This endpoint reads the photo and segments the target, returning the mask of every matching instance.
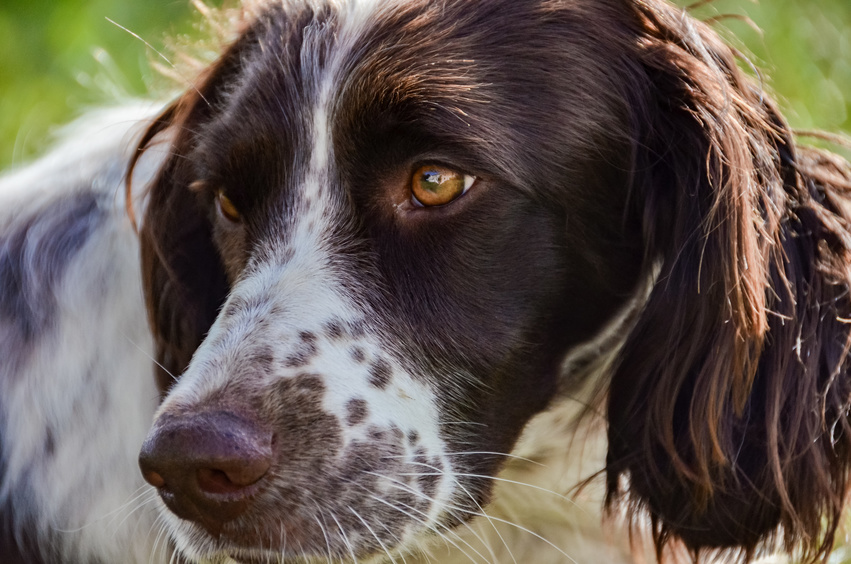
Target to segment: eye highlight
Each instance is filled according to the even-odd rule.
[[[445,205],[451,202],[467,192],[475,182],[476,178],[439,165],[425,165],[416,170],[411,179],[411,187],[414,203],[425,207]]]
[[[223,191],[218,191],[216,194],[216,199],[217,209],[220,215],[230,222],[237,223],[241,221],[241,215],[239,211],[230,199],[225,195]]]

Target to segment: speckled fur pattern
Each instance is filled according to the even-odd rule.
[[[3,210],[0,222],[0,345],[0,443],[0,560],[11,564],[41,562],[148,562],[151,557],[165,558],[165,551],[147,531],[152,530],[156,516],[146,499],[137,468],[138,451],[147,432],[159,396],[150,372],[152,340],[145,322],[138,257],[138,241],[124,207],[123,178],[132,143],[140,135],[154,106],[147,103],[93,113],[63,131],[64,140],[42,159],[0,178],[0,200]],[[140,182],[151,176],[157,165],[139,167]]]

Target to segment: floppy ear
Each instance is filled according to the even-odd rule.
[[[143,136],[130,168],[129,179],[138,157],[167,131],[172,135],[169,154],[147,194],[147,201],[140,229],[143,284],[149,319],[155,341],[158,383],[162,392],[166,392],[177,376],[183,371],[214,321],[228,291],[228,282],[221,258],[213,242],[210,206],[197,191],[189,188],[197,173],[186,158],[195,145],[197,132],[211,118],[225,91],[225,86],[240,68],[240,54],[251,35],[246,33],[203,73],[195,85],[166,109]]]
[[[747,561],[762,542],[774,542],[814,560],[825,557],[831,548],[846,492],[851,441],[847,415],[851,393],[847,371],[849,340],[849,236],[834,187],[825,182],[829,176],[848,185],[848,169],[808,151],[796,156],[790,133],[770,102],[737,69],[734,55],[711,29],[658,2],[636,3],[638,41],[631,93],[634,163],[632,207],[642,220],[649,276],[656,276],[648,300],[622,348],[611,382],[609,401],[608,507],[623,502],[648,511],[659,558],[668,540],[678,539],[695,554],[708,549],[738,549]],[[817,179],[803,170],[823,168]]]

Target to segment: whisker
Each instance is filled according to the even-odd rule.
[[[553,495],[567,502],[586,513],[588,512],[572,499],[555,491],[532,484],[494,476],[466,473],[453,472],[453,476],[478,478],[519,485],[541,491],[545,493]],[[400,476],[426,476],[443,475],[438,473],[399,473]],[[423,466],[428,466],[427,464],[415,462],[410,463]]]
[[[392,486],[417,496],[439,506],[446,507],[452,507],[447,504],[443,503],[436,499],[429,496],[424,493],[414,489],[402,482],[391,477],[372,472],[366,472],[390,481]],[[487,550],[492,558],[492,562],[496,562],[497,558],[489,542],[482,538],[470,525],[465,519],[460,521],[466,528]]]
[[[333,513],[329,511],[329,514],[335,522],[337,526],[340,531],[342,538],[346,545],[355,564],[358,564],[358,561],[356,557],[352,546],[342,526],[336,517]]]
[[[155,48],[147,41],[136,33],[121,25],[108,17],[104,18],[115,26],[129,34],[141,42],[155,53],[167,63],[174,70],[179,72],[175,72],[185,83],[188,87],[196,92],[202,100],[206,103],[208,107],[212,107],[210,103],[198,89],[193,82],[183,76],[178,70],[177,66],[173,63],[160,51]]]
[[[472,494],[459,480],[455,479],[453,473],[449,473],[442,471],[438,468],[424,463],[421,464],[434,470],[451,479],[457,487],[461,489],[464,493],[475,505],[481,513],[487,520],[502,543],[512,560],[516,564],[518,564],[508,544],[485,510]],[[486,545],[493,555],[492,549],[486,544]]]
[[[545,467],[545,465],[539,462],[520,456],[506,453],[487,451],[468,451],[466,452],[448,452],[442,453],[447,456],[464,455],[490,455],[514,459],[530,463],[538,466]],[[381,458],[384,459],[409,458],[409,455],[388,455]]]
[[[571,561],[577,564],[575,560],[553,543],[544,537],[535,532],[516,523],[503,519],[491,515],[489,519],[517,528],[517,529],[532,535],[552,547]],[[390,485],[411,493],[425,497],[426,499],[430,499],[420,492],[411,489],[406,485],[391,478],[370,472],[371,473],[401,485],[391,483]],[[444,506],[460,512],[475,516],[488,518],[480,513],[451,504],[445,503]]]
[[[148,351],[144,349],[140,346],[124,332],[122,332],[122,336],[157,366],[165,372],[172,380],[177,381],[178,379],[175,375],[170,372],[167,368],[157,361],[157,359]]]
[[[147,491],[139,492],[149,486],[141,486],[128,496],[130,499],[119,506],[99,516],[93,518],[78,527],[69,529],[62,529],[56,528],[52,530],[62,533],[75,533],[81,531],[111,517],[109,524],[111,524],[118,515],[121,512],[144,496],[150,492]],[[123,523],[140,505],[132,510],[124,518],[119,525]]]
[[[150,527],[158,530],[155,537],[153,547],[149,561],[149,564],[153,564],[154,560],[153,559],[161,540],[166,533],[166,522],[164,517],[160,514],[159,514]],[[163,550],[167,552],[167,548],[164,542],[163,546]],[[173,559],[173,554],[170,560],[170,563]]]
[[[465,452],[449,452],[443,453],[448,456],[463,455],[493,455],[526,462],[540,467],[544,467],[547,465],[529,458],[507,453],[484,451],[467,451]]]
[[[477,561],[459,545],[450,538],[444,533],[437,529],[435,525],[430,525],[427,521],[415,516],[394,504],[377,496],[370,494],[373,499],[387,505],[393,509],[404,514],[415,521],[419,523],[436,534],[445,542],[451,544],[472,562],[477,564]],[[435,524],[445,529],[447,533],[454,535],[460,541],[465,544],[487,563],[483,556],[473,547],[456,533],[444,525]],[[401,502],[397,502],[402,506],[422,514],[422,512]]]
[[[156,490],[151,489],[150,491],[141,493],[132,501],[137,501],[142,499],[147,494],[150,496],[145,500],[139,503],[125,515],[123,519],[115,526],[115,531],[119,530],[130,517],[136,512],[141,510],[144,506],[155,502],[157,498]],[[112,520],[113,522],[115,517],[114,516]]]
[[[317,522],[319,526],[325,540],[327,551],[327,556],[326,560],[328,564],[333,564],[331,559],[333,555],[330,545],[330,541],[326,530],[319,517],[321,510],[317,502],[316,506],[317,508],[317,514],[314,515],[314,518]]]
[[[390,559],[393,564],[396,564],[396,560],[391,554],[385,545],[374,531],[369,525],[350,505],[347,509],[360,520],[367,529],[373,536],[379,544]]]

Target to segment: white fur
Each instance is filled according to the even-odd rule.
[[[19,218],[29,218],[58,198],[91,187],[105,196],[107,218],[78,252],[56,289],[57,315],[54,329],[44,336],[31,358],[12,374],[0,374],[6,471],[0,486],[0,502],[9,500],[15,508],[18,526],[40,537],[56,535],[66,561],[148,562],[154,547],[150,534],[154,516],[150,506],[143,503],[151,497],[138,473],[137,457],[159,397],[150,373],[152,344],[142,300],[137,238],[124,209],[123,180],[127,154],[152,107],[145,105],[100,112],[70,127],[64,134],[68,138],[42,160],[0,179],[0,209],[7,211],[0,224],[0,234],[15,230]],[[37,251],[40,238],[60,235],[30,230],[28,245]],[[138,178],[141,185],[155,168],[153,163],[142,163]],[[50,431],[56,448],[51,458],[41,451]]]

